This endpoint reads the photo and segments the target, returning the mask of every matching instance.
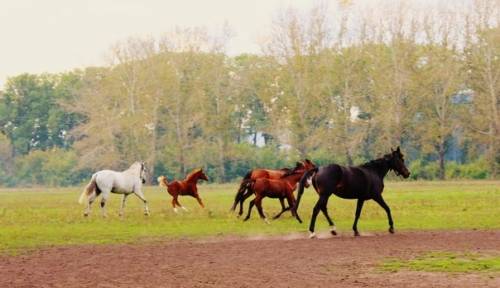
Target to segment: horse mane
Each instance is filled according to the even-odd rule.
[[[188,174],[185,178],[186,181],[191,180],[194,176],[200,172],[201,172],[202,169],[200,168],[196,169],[195,169]]]
[[[386,164],[387,162],[387,157],[391,156],[391,154],[387,154],[382,157],[374,160],[372,160],[361,165],[361,167],[368,168],[375,168],[380,167],[381,164]]]
[[[293,170],[289,168],[284,167],[286,168],[277,169],[280,171],[282,171],[288,173]]]

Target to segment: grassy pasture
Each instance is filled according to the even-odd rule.
[[[84,207],[76,203],[82,187],[62,188],[0,189],[0,252],[4,253],[45,246],[83,244],[139,242],[163,238],[175,238],[232,235],[258,235],[281,234],[306,231],[308,226],[311,211],[317,197],[312,189],[306,190],[299,211],[305,223],[300,224],[287,213],[277,220],[268,225],[259,219],[256,209],[252,212],[252,219],[245,223],[229,211],[237,186],[236,184],[215,185],[215,184],[199,186],[201,196],[206,205],[205,209],[200,208],[194,198],[184,197],[178,200],[188,208],[189,212],[180,211],[178,215],[173,212],[170,203],[170,196],[160,187],[147,187],[144,192],[150,204],[151,216],[147,217],[142,215],[142,204],[134,195],[128,198],[124,218],[117,217],[121,196],[113,194],[108,202],[108,218],[103,219],[100,214],[98,202],[94,204],[90,218],[84,218],[82,214]],[[500,181],[461,181],[459,182],[386,182],[385,198],[393,213],[396,231],[414,230],[453,229],[457,230],[476,229],[500,229]],[[355,201],[331,197],[329,203],[329,211],[341,233],[350,233],[355,209]],[[358,227],[362,233],[369,231],[386,231],[388,227],[385,212],[374,201],[369,201],[365,205]],[[280,210],[278,201],[273,199],[265,199],[263,204],[266,215],[274,215]],[[328,228],[326,221],[320,212],[317,223],[317,231]],[[245,213],[248,207],[248,200],[245,204]]]

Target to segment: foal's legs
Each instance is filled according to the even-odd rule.
[[[261,219],[262,219],[267,223],[269,224],[269,222],[265,215],[263,211],[262,204],[262,197],[257,196],[255,200],[255,206],[256,206],[259,213]]]
[[[255,199],[254,199],[250,201],[247,215],[244,220],[245,221],[247,221],[250,217],[251,213],[251,209],[252,210],[255,203]]]
[[[195,197],[199,204],[202,208],[206,208],[205,207],[201,199],[197,193],[194,197]]]
[[[144,205],[144,215],[149,215],[150,213],[147,201],[144,196],[143,192],[140,190],[136,190],[138,191],[134,191],[134,193],[137,197],[143,201]]]
[[[120,208],[119,216],[123,216],[124,212],[124,210],[126,199],[127,198],[129,194],[123,194],[123,195]]]
[[[358,199],[357,204],[355,216],[355,220],[353,225],[354,235],[355,236],[360,236],[360,235],[357,229],[357,223],[360,216],[363,205],[365,200],[363,199]]]
[[[273,219],[277,219],[278,218],[285,212],[289,210],[290,210],[291,207],[293,207],[289,202],[289,207],[286,207],[285,209],[284,200],[283,198],[279,198],[279,199],[282,209],[278,214],[273,217]],[[292,213],[293,215],[293,210]]]
[[[389,225],[390,226],[389,231],[390,233],[394,233],[393,220],[392,218],[390,209],[388,205],[387,205],[382,197],[382,195],[379,196],[374,198],[374,202],[375,200],[386,212],[388,217]]]

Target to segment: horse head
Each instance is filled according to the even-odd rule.
[[[140,162],[141,166],[140,173],[140,178],[143,184],[147,183],[146,182],[147,174],[147,169],[145,163],[146,162]]]
[[[410,173],[406,166],[404,162],[404,156],[401,152],[399,145],[396,150],[391,149],[391,153],[386,155],[386,159],[389,163],[389,168],[395,171],[395,172],[398,176],[400,175],[404,177],[404,178],[408,178],[410,175]]]

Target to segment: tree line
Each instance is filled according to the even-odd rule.
[[[498,1],[465,1],[466,10],[435,8],[422,11],[402,1],[388,7],[370,8],[369,12],[347,1],[341,1],[333,8],[319,4],[306,14],[290,8],[275,15],[269,39],[262,45],[263,54],[228,56],[224,49],[231,35],[227,26],[216,36],[201,28],[177,28],[159,38],[131,38],[115,44],[109,51],[109,65],[53,74],[23,74],[10,77],[0,95],[0,186],[29,185],[75,185],[87,179],[97,169],[123,169],[136,160],[147,161],[152,179],[159,175],[180,179],[193,168],[203,167],[210,178],[218,182],[233,181],[255,167],[281,168],[307,157],[318,164],[339,163],[348,165],[359,164],[389,152],[391,147],[401,146],[413,177],[419,179],[474,178],[497,178],[500,159],[499,145],[500,37],[499,18],[500,5]]]

